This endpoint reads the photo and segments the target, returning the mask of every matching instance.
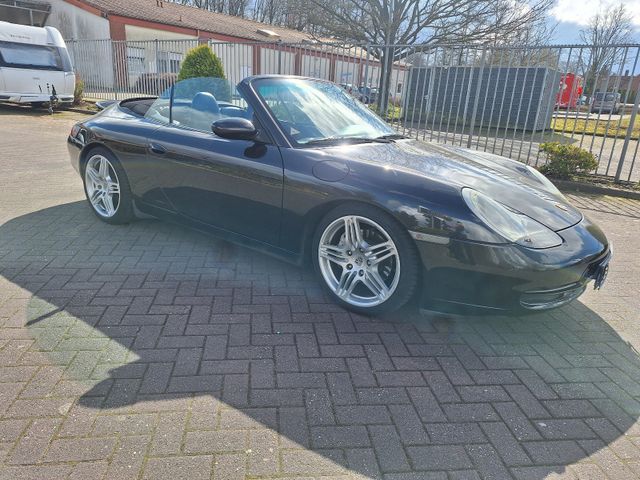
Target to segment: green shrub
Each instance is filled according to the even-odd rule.
[[[391,122],[392,121],[396,121],[402,118],[402,108],[391,103],[390,103],[388,107],[387,112],[383,114],[378,113],[378,104],[369,104],[368,108],[374,112],[379,114],[380,116],[387,121]]]
[[[74,97],[73,101],[73,105],[78,105],[82,102],[84,93],[84,83],[77,73],[75,77]]]
[[[540,144],[540,150],[546,154],[546,163],[539,168],[542,173],[550,177],[561,179],[570,179],[575,175],[581,173],[587,173],[596,169],[598,165],[596,158],[593,154],[588,151],[572,145],[568,145],[557,142],[549,142]]]
[[[182,64],[178,77],[178,81],[190,78],[203,77],[208,77],[225,78],[223,67],[220,60],[206,44],[202,44],[188,51]]]
[[[192,78],[207,77],[219,78],[225,80],[226,78],[221,60],[212,51],[207,44],[202,44],[188,51],[181,66],[178,76],[178,81]],[[218,82],[216,91],[212,92],[217,99],[230,101],[231,97],[231,92],[227,82]]]

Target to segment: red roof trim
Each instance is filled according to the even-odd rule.
[[[75,6],[93,14],[101,16],[106,16],[106,13],[103,12],[99,9],[89,5],[81,1],[77,0],[64,0],[65,2]]]
[[[141,20],[118,15],[110,14],[109,19],[122,24],[165,31],[198,37],[198,32],[197,30],[185,27],[179,27],[172,25],[159,23],[146,20]]]

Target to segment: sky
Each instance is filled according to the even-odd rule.
[[[598,11],[602,8],[607,8],[618,5],[621,0],[557,0],[556,4],[550,13],[550,18],[552,22],[559,22],[555,32],[554,43],[580,43],[579,32]],[[640,0],[622,0],[631,17],[632,22],[636,28],[636,38],[640,41]]]

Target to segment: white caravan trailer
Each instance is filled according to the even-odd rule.
[[[47,105],[51,106],[57,103],[72,103],[74,94],[75,76],[65,43],[59,31],[52,27],[37,27],[14,24],[0,21],[0,101],[19,103],[29,103],[35,106]]]

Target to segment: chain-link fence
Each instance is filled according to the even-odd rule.
[[[555,141],[578,146],[592,152],[598,159],[597,174],[633,182],[640,181],[640,167],[635,166],[639,148],[640,122],[636,122],[640,97],[640,45],[596,46],[533,46],[513,47],[466,45],[442,46],[388,45],[331,45],[311,41],[299,44],[271,43],[229,43],[209,41],[208,45],[220,57],[229,83],[234,85],[247,76],[261,74],[292,74],[331,80],[343,86],[348,92],[378,111],[401,132],[416,138],[461,146],[505,156],[536,165],[545,160],[539,149],[541,143]],[[115,41],[94,40],[67,42],[78,75],[85,82],[85,96],[106,99],[158,94],[175,82],[185,53],[202,42],[197,40]]]

